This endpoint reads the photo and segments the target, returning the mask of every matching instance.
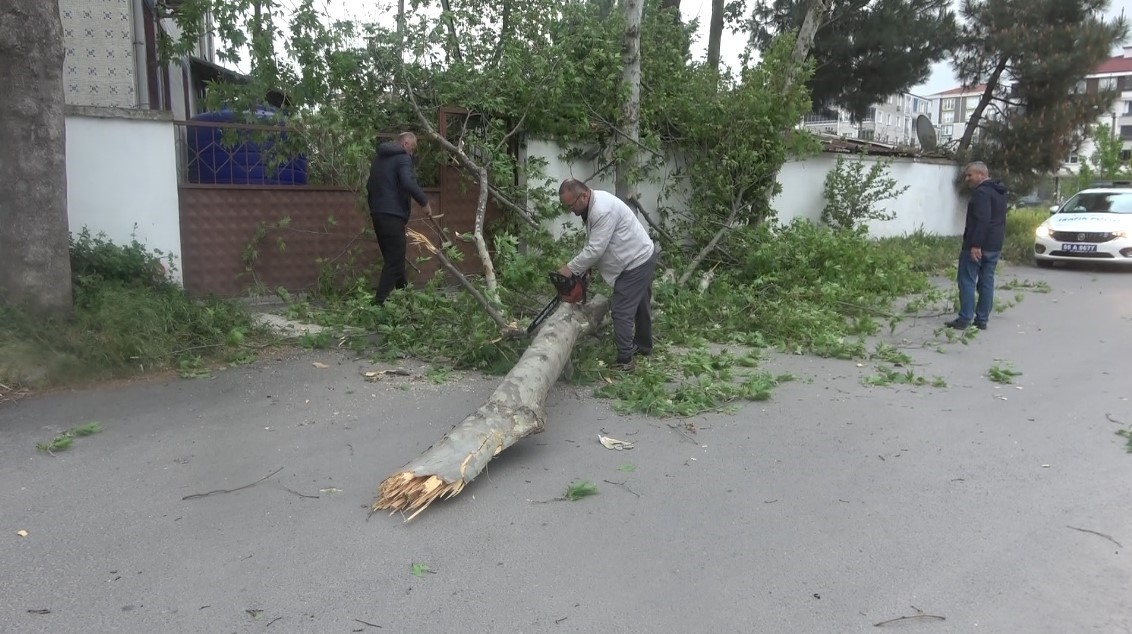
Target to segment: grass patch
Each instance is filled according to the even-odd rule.
[[[85,230],[72,238],[70,250],[73,282],[74,312],[68,319],[46,320],[31,317],[11,308],[0,307],[0,381],[10,386],[40,387],[70,382],[124,376],[153,370],[176,369],[183,373],[200,371],[207,363],[243,363],[254,357],[252,342],[268,341],[268,331],[254,325],[249,312],[238,302],[192,299],[166,277],[159,252],[149,252],[136,241],[124,246],[111,243],[102,235],[92,236]]]
[[[902,254],[909,258],[909,265],[916,271],[931,274],[949,273],[955,267],[962,240],[960,236],[942,236],[926,233],[921,229],[907,235],[877,239],[876,244],[878,248]]]

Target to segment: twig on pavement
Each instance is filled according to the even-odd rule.
[[[621,482],[616,482],[608,480],[603,480],[603,482],[619,486],[623,488],[630,493],[639,498],[640,496],[639,494],[628,487],[625,483]]]
[[[232,493],[252,487],[272,477],[283,470],[284,466],[266,476],[252,483],[230,490],[216,490],[205,493],[188,495],[182,498],[182,500],[186,500],[194,498],[198,498],[220,493]]]
[[[900,621],[922,618],[941,620],[946,620],[945,617],[936,615],[926,614],[914,606],[910,606],[918,613],[914,615],[907,615],[879,622],[874,624],[874,627],[880,627],[892,623]]]
[[[314,499],[319,499],[320,496],[314,495],[308,495],[300,493],[291,489],[287,487],[282,487],[287,491],[293,493],[301,498]]]
[[[1089,529],[1079,528],[1071,526],[1067,526],[1067,528],[1074,530],[1099,536],[1106,539],[1110,541],[1119,547],[1123,548],[1122,544],[1109,535],[1092,530]]]

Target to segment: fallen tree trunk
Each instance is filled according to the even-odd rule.
[[[482,471],[491,459],[526,436],[542,432],[546,418],[544,404],[548,391],[561,374],[579,337],[595,330],[609,309],[609,299],[598,296],[585,305],[563,303],[543,324],[517,363],[483,405],[448,432],[442,439],[381,483],[370,511],[412,512],[404,521],[409,522],[436,500],[455,496]]]

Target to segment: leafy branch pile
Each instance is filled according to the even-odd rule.
[[[82,437],[86,437],[102,431],[101,424],[97,422],[93,422],[82,425],[73,427],[56,436],[50,443],[38,443],[36,447],[39,451],[51,454],[69,449],[73,444],[75,438]]]
[[[553,239],[545,222],[561,215],[554,181],[545,178],[545,162],[524,157],[519,147],[528,139],[555,141],[565,148],[563,159],[600,177],[611,170],[632,184],[663,179],[675,207],[650,210],[651,231],[664,250],[656,293],[656,328],[662,344],[636,374],[608,382],[599,392],[631,410],[684,415],[723,406],[736,399],[763,400],[783,377],[731,367],[757,364],[754,358],[710,351],[710,344],[738,344],[847,358],[867,355],[866,338],[877,333],[899,297],[929,291],[928,267],[889,243],[870,241],[862,231],[839,231],[802,222],[780,226],[771,202],[779,190],[777,175],[786,160],[815,151],[814,139],[794,126],[811,107],[807,85],[815,67],[805,59],[814,33],[798,13],[801,30],[783,29],[761,42],[763,58],[731,75],[690,59],[688,44],[695,25],[685,25],[659,0],[645,2],[641,31],[640,127],[625,144],[622,113],[630,96],[622,54],[631,30],[615,3],[540,0],[530,3],[446,2],[438,17],[428,2],[415,5],[391,29],[375,23],[326,20],[312,0],[301,0],[289,17],[270,4],[257,17],[225,0],[186,0],[177,16],[186,37],[180,42],[166,42],[170,52],[197,39],[200,16],[212,12],[222,33],[237,34],[220,55],[229,62],[246,55],[252,70],[249,84],[212,86],[207,102],[245,110],[260,102],[269,88],[283,89],[292,101],[285,114],[317,171],[344,175],[337,182],[360,190],[376,132],[413,128],[425,139],[422,169],[429,172],[437,157],[452,162],[485,186],[506,217],[485,233],[479,222],[474,236],[453,236],[437,224],[433,257],[457,257],[446,245],[459,238],[476,240],[484,275],[463,277],[464,290],[450,292],[441,278],[420,289],[397,292],[380,310],[370,300],[369,281],[361,277],[292,307],[292,315],[349,332],[351,327],[377,334],[381,356],[410,356],[501,374],[513,366],[526,344],[513,336],[551,296],[544,273],[557,269],[582,242],[577,228]],[[866,221],[883,219],[875,204],[900,194],[880,163],[848,191],[830,190],[830,225],[856,229]],[[574,352],[573,380],[609,379],[603,346],[583,340]],[[438,109],[453,105],[467,112],[449,112],[447,130],[439,132]],[[840,186],[853,179],[855,167],[839,164]],[[373,337],[346,337],[352,346],[369,349]],[[681,202],[673,194],[677,187],[693,193]],[[671,157],[684,157],[673,174]]]

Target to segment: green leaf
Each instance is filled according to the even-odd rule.
[[[565,496],[567,500],[576,501],[586,497],[598,494],[598,488],[593,482],[587,481],[584,481],[570,484],[567,488]]]

